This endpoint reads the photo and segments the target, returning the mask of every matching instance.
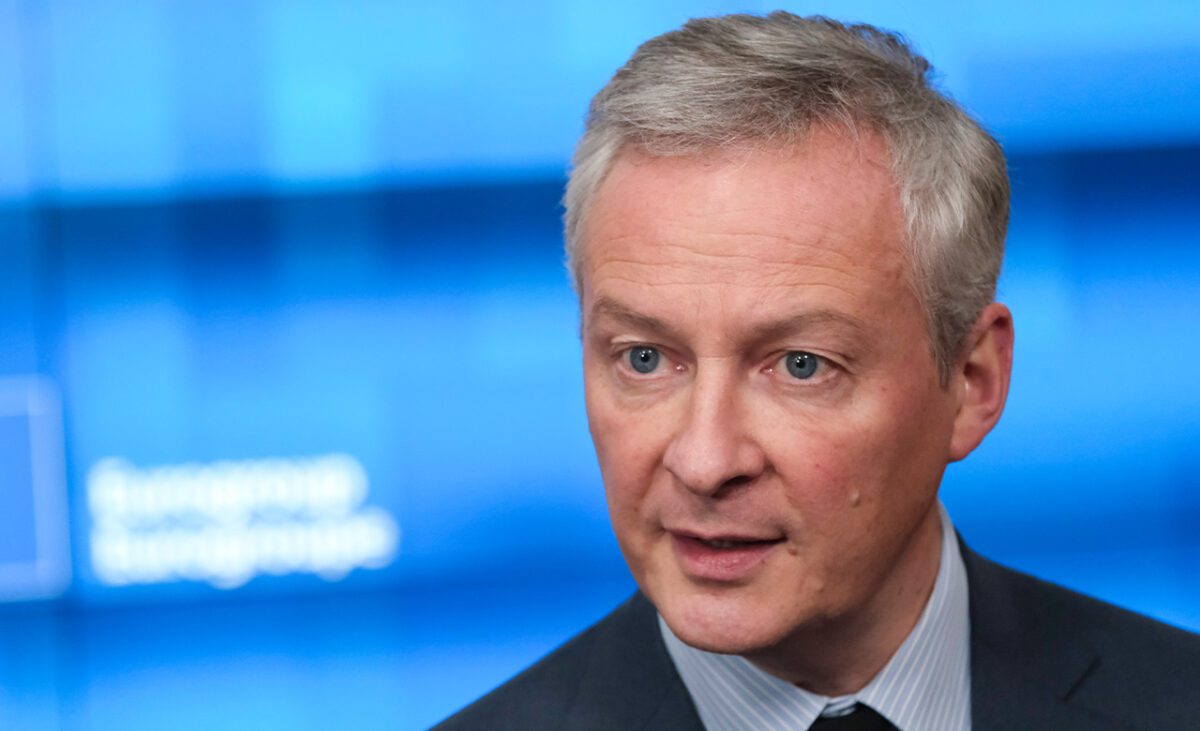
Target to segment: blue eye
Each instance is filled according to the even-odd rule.
[[[798,379],[805,380],[812,378],[816,373],[820,366],[820,357],[812,353],[804,351],[791,351],[785,355],[786,366],[789,373],[794,377]]]
[[[644,346],[640,346],[629,349],[629,361],[631,366],[635,371],[645,374],[653,372],[657,367],[661,358],[660,354],[656,348]]]

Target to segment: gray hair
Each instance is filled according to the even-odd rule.
[[[943,383],[948,381],[953,364],[982,309],[994,299],[1008,219],[1009,187],[1004,156],[999,144],[965,112],[931,85],[932,66],[898,35],[867,25],[847,25],[819,16],[803,18],[780,10],[767,16],[735,15],[695,20],[644,43],[592,100],[584,133],[577,146],[564,200],[567,265],[579,290],[580,226],[590,201],[622,149],[632,146],[654,155],[684,155],[770,142],[796,143],[816,124],[836,124],[853,133],[864,128],[882,134],[887,143],[905,217],[910,283],[924,308],[932,349]]]

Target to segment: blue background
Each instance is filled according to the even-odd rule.
[[[726,2],[317,2],[313,0],[110,0],[100,3],[0,0],[0,376],[42,374],[61,389],[75,582],[61,598],[0,604],[0,729],[423,728],[480,694],[606,611],[633,588],[610,534],[582,408],[575,304],[562,269],[558,203],[565,167],[588,100],[639,42],[692,16],[769,6]],[[1200,346],[1200,5],[1190,2],[1009,5],[947,2],[789,2],[788,9],[864,20],[907,32],[942,72],[943,85],[995,131],[1009,151],[1015,196],[1001,298],[1012,306],[1019,330],[1014,388],[1004,420],[975,456],[950,468],[942,494],[963,536],[984,554],[1182,626],[1200,630],[1199,378]],[[231,592],[192,582],[108,588],[91,572],[85,474],[101,458],[118,455],[141,465],[334,453],[352,453],[370,474],[370,502],[393,513],[404,534],[395,562],[333,583],[309,576],[261,577]],[[28,496],[13,488],[0,502],[6,521]]]
[[[0,490],[4,495],[3,508],[0,512],[0,565],[22,565],[34,563],[38,557],[35,534],[35,513],[32,486],[33,482],[31,454],[29,418],[23,415],[2,415],[0,420],[0,465],[5,465],[0,480]]]

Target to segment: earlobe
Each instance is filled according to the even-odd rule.
[[[956,382],[958,405],[950,446],[949,461],[961,460],[977,447],[998,421],[1003,411],[1010,383],[1014,337],[1012,317],[1007,307],[999,303],[992,303],[982,311],[969,337],[968,344],[958,363],[958,371],[953,375]]]

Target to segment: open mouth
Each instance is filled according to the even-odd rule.
[[[782,541],[782,539],[767,540],[751,539],[705,539],[688,536],[684,536],[685,540],[691,540],[711,549],[723,550],[736,549],[773,544]]]
[[[686,533],[672,533],[672,542],[680,566],[686,574],[696,579],[725,582],[737,581],[748,578],[755,568],[768,558],[776,546],[784,543],[784,538],[762,539],[758,538],[726,536],[706,538]]]

